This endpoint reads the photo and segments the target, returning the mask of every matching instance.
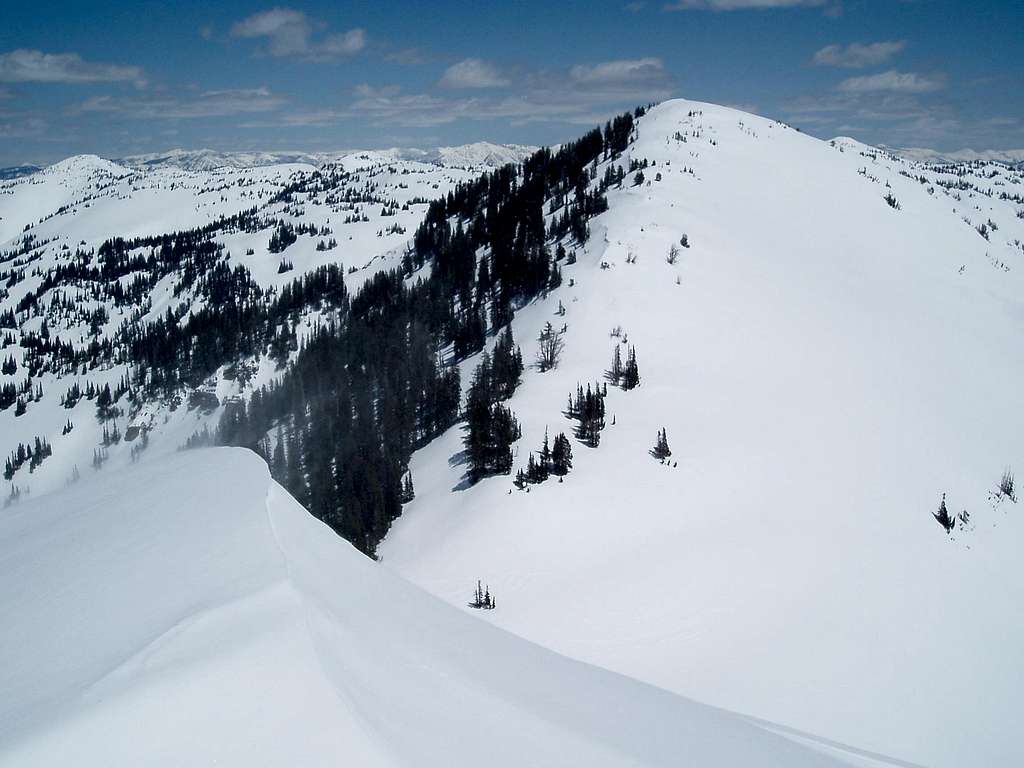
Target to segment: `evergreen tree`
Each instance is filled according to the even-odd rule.
[[[570,443],[564,433],[559,433],[554,440],[551,455],[551,473],[560,477],[566,475],[572,467],[572,451]]]
[[[466,456],[469,467],[469,480],[474,483],[486,476],[496,474],[509,474],[512,466],[512,453],[511,446],[521,435],[519,424],[510,410],[496,401],[498,393],[490,357],[485,353],[477,369],[468,395],[466,408],[467,432],[464,442]]]
[[[662,462],[672,455],[667,439],[667,432],[664,427],[658,432],[655,446],[650,450],[650,454],[655,458]]]
[[[277,430],[271,465],[271,473],[275,480],[282,483],[286,481],[287,473],[287,464],[285,456],[285,440],[283,427],[279,425]]]
[[[630,347],[629,354],[621,375],[620,382],[620,386],[625,390],[630,390],[638,386],[640,379],[636,357],[635,347]]]
[[[575,399],[570,394],[569,405],[565,415],[570,418],[574,419],[578,422],[575,432],[577,438],[590,447],[597,447],[600,440],[600,433],[605,425],[605,415],[604,392],[599,384],[593,389],[588,385],[586,391],[579,384]]]
[[[520,381],[523,369],[523,363],[521,351],[514,343],[511,327],[509,324],[499,336],[494,347],[492,359],[492,373],[495,399],[504,400],[512,396]]]
[[[944,529],[947,533],[951,533],[955,525],[955,518],[948,513],[945,500],[945,494],[943,494],[940,506],[937,512],[934,512],[933,515],[936,520]]]
[[[402,484],[402,488],[401,503],[404,504],[411,502],[415,497],[415,493],[413,484],[411,471],[406,473],[405,477]]]
[[[611,367],[606,373],[606,377],[613,385],[618,386],[622,380],[623,372],[623,365],[621,357],[620,347],[616,343],[613,353],[613,359]]]

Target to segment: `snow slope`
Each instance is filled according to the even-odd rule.
[[[567,324],[563,360],[552,373],[530,370],[510,404],[524,427],[514,468],[540,447],[545,432],[571,431],[561,412],[576,384],[598,381],[611,362],[617,325],[637,349],[642,385],[631,392],[608,389],[608,425],[596,450],[573,441],[576,468],[564,479],[516,491],[509,477],[492,478],[465,490],[459,427],[420,451],[411,463],[417,494],[380,549],[385,565],[458,606],[477,577],[488,580],[500,604],[486,619],[549,648],[714,704],[930,766],[1024,765],[1018,717],[1024,703],[1023,508],[992,496],[1007,465],[1024,472],[1024,414],[1020,407],[1024,321],[1024,177],[997,164],[943,169],[908,162],[849,140],[821,142],[773,121],[714,105],[674,100],[654,108],[639,121],[638,138],[621,161],[648,159],[644,183],[609,192],[610,210],[591,222],[592,235],[574,265],[563,265],[563,286],[518,313],[512,330],[530,361],[543,323]],[[931,518],[945,492],[952,513],[969,510],[973,527],[948,536]],[[660,427],[667,428],[673,466],[661,465],[647,454]],[[665,257],[685,232],[690,242],[673,265]],[[463,382],[477,361],[465,363]]]
[[[786,766],[879,765],[867,756],[814,741],[807,747],[764,726],[552,653],[456,611],[365,558],[314,519],[270,479],[264,462],[242,449],[211,449],[147,462],[27,503],[0,517],[0,612],[5,617],[0,639],[0,764],[7,766],[252,765],[455,766]]]

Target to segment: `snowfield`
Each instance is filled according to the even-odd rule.
[[[772,728],[554,654],[447,606],[364,557],[312,517],[273,481],[260,458],[239,448],[187,452],[113,472],[24,504],[0,518],[0,610],[5,618],[0,640],[0,764],[12,766],[182,766],[538,766],[733,766],[814,767],[881,764],[862,754],[776,734]]]
[[[1022,174],[994,164],[940,170],[913,165],[849,140],[819,141],[772,121],[714,105],[676,100],[658,106],[641,119],[631,158],[650,161],[644,184],[609,192],[610,210],[591,222],[592,237],[574,265],[563,267],[563,287],[518,313],[512,330],[531,361],[544,323],[567,327],[562,363],[552,372],[529,371],[509,404],[523,425],[513,474],[542,443],[544,431],[572,433],[562,411],[576,384],[600,381],[611,363],[617,325],[637,349],[642,384],[628,393],[609,387],[606,427],[596,450],[573,441],[575,468],[565,479],[514,491],[511,477],[492,478],[464,491],[460,427],[417,453],[411,465],[417,494],[380,549],[384,564],[458,606],[477,577],[487,579],[500,604],[486,619],[560,652],[710,703],[929,766],[1024,765],[1018,715],[1024,706],[1023,505],[991,497],[1006,466],[1024,471],[1021,338],[1024,333],[1024,204],[999,197],[1024,193]],[[948,536],[932,517],[945,492],[953,515],[968,509],[972,527]],[[673,452],[669,467],[647,455],[664,426]],[[665,258],[684,233],[689,239],[674,265]]]

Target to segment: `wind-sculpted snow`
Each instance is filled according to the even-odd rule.
[[[0,518],[0,610],[5,618],[0,639],[0,764],[11,767],[136,765],[502,767],[743,766],[804,767],[883,764],[808,737],[778,735],[770,724],[759,724],[549,652],[449,607],[359,554],[311,516],[269,478],[265,464],[247,450],[216,449],[181,453],[162,461],[149,461],[23,504]]]
[[[528,370],[509,405],[523,427],[512,473],[465,488],[460,427],[416,453],[411,465],[417,493],[379,550],[386,565],[458,606],[483,577],[499,599],[487,619],[543,645],[698,699],[931,766],[1024,765],[1018,715],[1024,702],[1023,505],[997,492],[1005,468],[1024,473],[1024,356],[1024,175],[998,163],[936,166],[911,163],[850,140],[818,141],[776,122],[714,105],[679,101],[659,105],[639,120],[638,136],[617,165],[649,161],[639,185],[633,172],[608,193],[609,210],[590,222],[591,239],[562,270],[562,287],[518,312],[511,328],[529,364],[545,323],[566,327],[562,360],[553,371]],[[641,385],[627,392],[609,385],[605,428],[597,449],[573,440],[574,467],[566,477],[515,490],[513,476],[549,437],[574,427],[561,411],[577,385],[603,381],[615,346],[637,349]],[[969,513],[950,536],[932,519],[945,492],[951,514]],[[648,454],[663,427],[673,454],[666,464]],[[479,360],[464,363],[464,382]]]

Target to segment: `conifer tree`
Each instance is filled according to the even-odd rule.
[[[406,473],[402,486],[401,503],[404,504],[411,502],[415,497],[415,493],[413,484],[411,471]]]
[[[271,473],[274,478],[280,482],[284,482],[287,475],[287,465],[285,457],[285,440],[283,427],[279,424],[277,431],[271,466]]]
[[[613,359],[611,367],[606,373],[606,377],[613,385],[618,386],[622,380],[623,372],[623,365],[621,357],[620,347],[616,343],[613,354]]]
[[[933,513],[933,515],[937,522],[944,528],[947,533],[951,533],[955,525],[955,519],[948,512],[945,500],[945,494],[944,492],[938,511]]]
[[[650,454],[655,458],[662,462],[672,455],[667,439],[667,432],[664,427],[658,432],[655,446],[650,450]]]
[[[551,473],[560,477],[566,475],[572,467],[572,453],[571,446],[568,439],[564,433],[559,433],[554,440],[551,455]]]
[[[630,390],[638,386],[640,379],[636,357],[635,347],[630,347],[628,357],[622,372],[621,381],[621,387],[625,390]]]

